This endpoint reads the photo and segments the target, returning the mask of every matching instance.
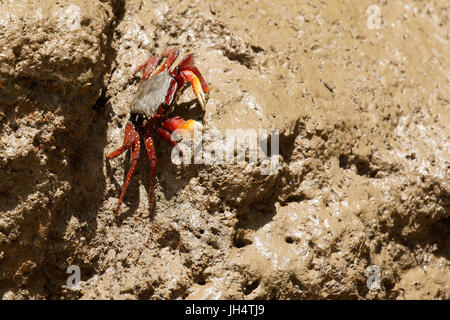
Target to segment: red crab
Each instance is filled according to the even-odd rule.
[[[130,108],[130,117],[126,125],[123,145],[119,149],[107,155],[109,159],[113,159],[127,150],[131,149],[130,167],[123,185],[118,204],[114,214],[118,214],[130,181],[137,167],[140,151],[140,137],[143,136],[150,167],[149,210],[153,210],[154,202],[154,191],[156,167],[156,154],[153,133],[154,131],[173,146],[177,146],[177,140],[172,137],[172,132],[178,129],[184,129],[192,132],[195,122],[191,119],[186,121],[179,117],[166,118],[168,114],[172,112],[174,108],[173,104],[183,88],[190,83],[203,111],[205,110],[205,95],[209,90],[208,86],[193,61],[193,54],[188,55],[170,72],[171,67],[179,55],[179,49],[169,49],[162,55],[165,60],[158,71],[152,76],[153,72],[161,60],[158,55],[153,56],[137,67],[136,71],[144,70],[138,90]]]

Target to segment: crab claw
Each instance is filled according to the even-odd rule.
[[[171,132],[175,132],[177,137],[187,137],[191,138],[196,135],[203,130],[203,126],[202,126],[201,122],[190,119],[186,121],[177,116],[166,120],[162,123],[163,127]],[[177,141],[179,139],[173,139]]]
[[[188,70],[185,70],[181,72],[182,75],[185,80],[191,83],[194,93],[196,96],[198,100],[203,111],[205,111],[205,105],[206,103],[205,94],[202,88],[199,78],[192,71]]]
[[[200,87],[200,91],[196,94],[197,98],[198,99],[203,112],[205,112],[205,106],[206,102],[205,95],[201,88]]]
[[[194,119],[190,119],[186,121],[185,121],[184,125],[179,127],[176,131],[179,136],[191,138],[196,135],[203,130],[203,125],[198,121],[192,120]]]

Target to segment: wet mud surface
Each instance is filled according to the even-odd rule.
[[[0,297],[8,299],[449,299],[449,164],[450,160],[449,27],[449,4],[445,1],[356,2],[330,1],[263,1],[243,3],[236,1],[63,1],[0,1]],[[144,152],[118,218],[112,216],[129,166],[129,153],[109,161],[105,155],[121,146],[131,103],[138,87],[140,74],[133,72],[145,59],[170,47],[179,47],[184,53],[195,53],[195,62],[212,89],[203,114],[190,87],[182,92],[173,114],[202,121],[204,129],[203,150],[225,150],[229,147],[217,137],[228,129],[279,130],[279,155],[271,155],[280,165],[269,175],[260,174],[266,164],[245,158],[244,163],[175,164],[171,159],[171,146],[157,138],[156,206],[154,212],[148,212],[149,165]],[[68,266],[79,266],[81,279],[76,287],[68,286]],[[380,21],[372,17],[371,4],[380,10]]]

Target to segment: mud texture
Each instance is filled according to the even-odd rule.
[[[450,93],[449,88],[449,1],[248,1],[114,1],[62,0],[58,1],[0,1],[0,296],[4,299],[352,299],[450,299],[449,232]],[[279,167],[270,175],[261,175],[262,163],[226,164],[178,164],[171,162],[171,147],[159,139],[155,212],[148,213],[148,163],[144,152],[118,218],[112,215],[127,170],[129,154],[109,161],[105,155],[121,145],[130,104],[139,84],[139,76],[133,70],[149,56],[174,46],[195,54],[196,64],[212,88],[204,115],[189,87],[181,94],[174,114],[203,121],[205,133],[233,129],[279,129]],[[76,287],[69,286],[67,268],[73,264],[80,268],[81,280]],[[369,5],[377,5],[381,14],[379,29],[370,27]],[[205,135],[204,149],[222,144],[212,135]]]

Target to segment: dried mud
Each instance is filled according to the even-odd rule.
[[[242,3],[237,1],[112,1],[66,0],[62,1],[0,1],[0,298],[14,299],[449,299],[449,122],[449,7],[447,1],[358,1],[263,1]],[[128,166],[129,154],[109,161],[104,155],[121,145],[129,106],[140,80],[134,69],[150,55],[173,46],[195,54],[196,63],[212,89],[203,115],[189,87],[179,98],[175,114],[203,121],[205,131],[233,129],[279,129],[280,166],[272,175],[261,175],[262,163],[176,165],[170,159],[171,148],[159,139],[155,212],[148,213],[148,162],[143,156],[124,202],[119,219],[112,216]],[[381,12],[380,29],[369,29],[367,8],[376,4]],[[69,265],[80,266],[81,282],[74,288],[67,287]],[[371,265],[380,269],[380,288],[369,287]],[[216,143],[214,137],[205,140],[205,148]]]

